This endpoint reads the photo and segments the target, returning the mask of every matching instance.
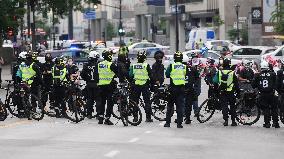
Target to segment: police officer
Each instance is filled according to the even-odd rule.
[[[125,54],[119,54],[118,57],[117,61],[118,75],[117,75],[119,79],[119,82],[122,83],[127,82],[125,81],[129,80],[129,63]]]
[[[52,86],[52,69],[54,65],[54,62],[52,61],[52,57],[50,53],[47,53],[45,56],[45,63],[43,64],[42,65],[41,69],[43,73],[43,89],[42,91],[43,95],[44,95],[51,90]],[[42,101],[44,106],[45,105],[47,101],[47,96],[42,96]]]
[[[223,63],[222,70],[219,70],[217,74],[219,87],[220,95],[220,101],[222,108],[222,112],[224,121],[223,125],[226,126],[228,126],[229,111],[229,104],[230,106],[230,113],[232,122],[231,126],[237,126],[236,119],[236,110],[235,97],[234,93],[237,92],[235,93],[239,94],[239,89],[237,76],[235,74],[235,70],[234,72],[231,68],[231,60],[229,59],[224,59]]]
[[[187,64],[186,85],[185,83],[185,118],[186,116],[185,124],[191,124],[191,118],[192,106],[194,109],[194,113],[198,112],[197,111],[198,105],[198,94],[196,89],[195,84],[199,79],[199,73],[195,66],[192,65],[192,60],[191,58]]]
[[[141,92],[145,103],[146,122],[153,122],[152,117],[151,119],[152,113],[150,99],[151,94],[150,91],[150,84],[151,70],[150,65],[145,62],[146,58],[146,53],[144,50],[138,52],[137,57],[138,62],[137,63],[132,65],[130,68],[129,76],[133,79],[134,84],[133,86],[134,100],[138,105]]]
[[[284,116],[284,60],[279,61],[281,62],[280,70],[278,71],[277,72],[277,91],[279,95],[279,106],[280,112],[283,118]]]
[[[152,85],[158,85],[158,86],[163,84],[164,82],[164,66],[162,62],[164,55],[165,54],[161,51],[157,51],[154,55],[155,60],[156,60],[154,64],[152,66],[152,76],[151,81],[152,79]]]
[[[174,108],[174,104],[176,104],[177,120],[177,128],[183,128],[182,124],[183,120],[184,99],[185,81],[186,76],[187,72],[187,68],[186,65],[182,64],[183,56],[182,52],[177,51],[174,55],[174,63],[169,65],[169,66],[166,71],[166,77],[171,79],[170,80],[170,87],[171,85],[170,92],[170,98],[167,109],[166,118],[166,122],[164,126],[165,127],[170,127],[171,119],[173,112]]]
[[[53,87],[55,96],[54,97],[55,106],[56,116],[58,118],[65,114],[65,102],[62,102],[62,99],[64,99],[66,90],[67,77],[68,71],[67,73],[67,69],[63,62],[61,58],[59,58],[59,57],[55,59],[55,64],[52,69]]]
[[[78,80],[79,74],[79,68],[75,65],[73,60],[72,57],[68,57],[67,60],[66,67],[68,74],[67,79],[70,81],[78,82],[79,78]]]
[[[276,83],[276,75],[274,71],[273,70],[273,65],[269,64],[269,68],[267,69],[261,69],[263,70],[259,73],[261,74],[256,75],[255,79],[252,84],[253,88],[257,88],[259,90],[260,94],[260,102],[259,100],[260,107],[263,111],[264,117],[264,122],[263,127],[268,128],[270,128],[271,124],[270,125],[271,118],[272,116],[273,123],[272,127],[279,128],[279,124],[277,104],[275,95]]]
[[[87,118],[91,119],[92,118],[92,114],[94,111],[94,102],[95,100],[97,104],[99,101],[99,90],[98,85],[99,81],[99,77],[97,73],[98,71],[98,60],[100,56],[98,52],[94,51],[89,52],[88,63],[84,64],[83,69],[81,73],[81,76],[84,81],[86,81],[87,99]],[[97,108],[97,105],[96,106]]]
[[[43,83],[42,82],[42,76],[41,71],[38,65],[33,62],[32,55],[30,54],[26,54],[26,59],[24,63],[23,61],[19,67],[17,74],[18,77],[21,77],[21,81],[22,81],[29,85],[31,89],[31,93],[37,96],[39,96],[39,84]],[[30,114],[27,114],[29,119],[31,119]]]
[[[103,124],[103,120],[105,119],[104,124],[109,125],[113,125],[113,124],[110,120],[111,114],[113,110],[113,106],[112,95],[115,88],[116,83],[114,80],[114,78],[117,73],[117,67],[112,61],[112,52],[110,51],[104,51],[102,55],[103,55],[104,61],[98,63],[99,85],[100,89],[101,101],[98,106],[97,108],[97,112],[99,117],[99,124]],[[107,101],[107,107],[105,111],[105,108],[106,103]]]

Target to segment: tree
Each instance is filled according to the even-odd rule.
[[[219,27],[225,23],[224,20],[223,21],[219,15],[215,15],[215,17],[214,15],[212,19],[213,21],[213,26],[215,31],[218,36],[219,36],[219,33],[217,34]]]
[[[114,26],[111,22],[107,22],[106,26],[107,40],[111,40],[112,38],[116,36],[116,31]]]
[[[244,45],[248,44],[248,30],[246,27],[242,29],[240,29],[240,33],[241,43]],[[229,37],[231,41],[235,41],[237,39],[238,33],[237,29],[231,28],[233,29],[228,30],[228,32],[227,32]]]
[[[272,12],[271,16],[270,21],[271,22],[273,23],[274,29],[275,32],[280,34],[283,35],[284,35],[284,6],[281,2],[280,5],[277,6],[276,10]]]
[[[17,7],[17,4],[26,2],[24,1],[26,0],[12,0],[14,1],[8,0],[0,0],[0,47],[2,47],[3,39],[4,38],[8,38],[7,35],[8,28],[13,30],[14,34],[18,32],[18,28],[20,24],[19,19],[23,18],[25,11],[25,9],[21,7]]]

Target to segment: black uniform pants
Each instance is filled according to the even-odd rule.
[[[282,113],[284,113],[284,92],[282,93],[280,93],[279,99],[280,97],[279,102],[279,108]]]
[[[151,98],[151,94],[150,89],[148,85],[141,86],[137,85],[134,85],[133,88],[133,94],[134,102],[138,104],[139,104],[139,99],[142,93],[142,95],[145,105],[145,109],[146,117],[149,118],[150,118],[152,114],[150,98]]]
[[[237,115],[236,114],[236,102],[235,98],[236,98],[233,92],[221,92],[220,97],[220,101],[222,108],[223,119],[226,121],[227,121],[229,117],[229,112],[231,116],[231,120],[234,121],[235,121]],[[229,110],[229,106],[230,104],[230,108]]]
[[[264,122],[266,123],[270,123],[272,116],[273,123],[278,123],[279,119],[278,118],[278,114],[277,99],[274,94],[275,93],[261,93],[260,95],[260,99],[259,104],[261,109],[262,109],[264,116]]]
[[[167,108],[166,119],[166,123],[171,123],[171,117],[173,116],[174,110],[174,104],[176,105],[177,119],[177,124],[182,124],[183,120],[184,101],[184,87],[178,86],[172,86],[170,90],[170,96]]]
[[[97,114],[98,114],[100,118],[103,118],[105,114],[105,118],[110,118],[113,110],[113,98],[112,100],[113,90],[114,90],[112,85],[111,84],[109,85],[103,85],[99,86],[100,90],[100,94],[101,98],[100,102],[98,103],[97,110]],[[107,102],[107,107],[105,110],[105,106]]]
[[[86,88],[87,92],[87,115],[92,115],[92,114],[94,111],[94,104],[96,101],[96,112],[98,112],[97,108],[98,106],[99,101],[100,103],[99,89],[98,87],[90,86],[87,84]]]
[[[193,90],[189,90],[185,92],[185,115],[186,119],[190,120],[191,113],[192,111],[192,107],[194,99],[195,99]]]
[[[66,107],[64,99],[66,97],[65,93],[66,95],[66,87],[62,85],[54,85],[54,96],[55,108],[59,110],[59,112],[63,113],[65,111]]]
[[[52,88],[52,75],[51,77],[46,75],[44,75],[43,78],[44,84],[43,82],[42,93],[42,102],[44,106],[45,106],[48,99],[48,95],[47,97],[48,92],[50,92]],[[49,96],[50,99],[52,99],[52,93],[50,93]]]

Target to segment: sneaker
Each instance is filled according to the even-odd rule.
[[[170,127],[170,123],[166,123],[165,122],[164,127]]]
[[[182,128],[184,127],[180,124],[177,124],[177,128]]]
[[[271,125],[268,123],[266,123],[262,125],[264,126],[262,127],[266,128],[270,128]]]
[[[237,124],[234,120],[231,125],[232,126],[237,126]]]
[[[115,125],[108,119],[106,119],[104,123],[106,125]]]
[[[185,124],[191,124],[191,120],[190,119],[186,119]]]
[[[228,121],[226,120],[223,124],[224,126],[228,126]]]
[[[91,116],[90,114],[86,116],[88,119],[92,119],[92,114]]]

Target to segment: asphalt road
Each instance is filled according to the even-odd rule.
[[[78,124],[74,124],[66,119],[58,119],[46,117],[41,121],[29,121],[25,119],[19,119],[9,116],[4,122],[0,122],[0,159],[39,159],[37,158],[46,159],[96,159],[105,158],[128,159],[132,158],[137,159],[187,159],[191,158],[206,159],[237,159],[241,158],[258,159],[272,158],[271,159],[283,158],[284,154],[283,150],[284,146],[284,128],[276,129],[273,128],[269,129],[262,128],[263,117],[257,124],[252,126],[222,127],[222,116],[220,112],[216,112],[211,120],[207,123],[201,124],[194,119],[192,125],[184,125],[184,129],[177,129],[174,122],[169,129],[163,127],[164,122],[155,121],[151,123],[142,122],[142,124],[136,127],[130,126],[124,127],[121,122],[114,119],[111,120],[118,125],[113,126],[99,125],[95,119],[87,119]],[[200,102],[206,98],[206,91],[207,87],[203,84]],[[3,79],[9,79],[10,77],[7,70],[3,70]],[[4,95],[3,90],[1,90],[0,95],[3,101]],[[6,83],[3,83],[4,88]]]

